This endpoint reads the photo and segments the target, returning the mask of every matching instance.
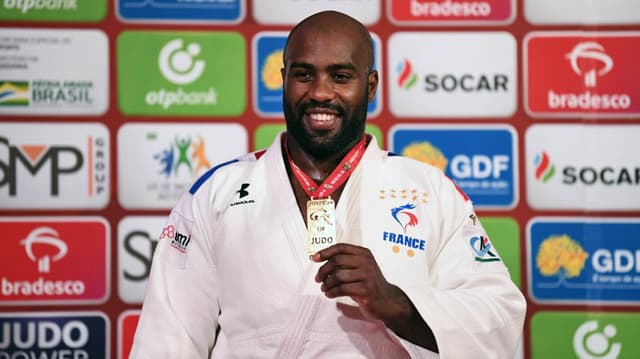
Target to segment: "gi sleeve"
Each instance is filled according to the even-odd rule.
[[[500,358],[513,359],[522,333],[526,307],[524,296],[511,280],[509,273],[476,216],[469,200],[448,178],[441,176],[439,198],[442,208],[441,229],[442,239],[437,251],[426,286],[402,288],[408,296],[435,335],[441,359],[458,358]],[[399,339],[413,358],[434,358],[434,353],[400,338]]]
[[[210,244],[210,230],[207,226],[210,222],[206,203],[199,205],[191,193],[185,193],[171,213],[165,226],[162,230],[153,259],[148,285],[130,357],[132,359],[155,358],[207,358],[214,344],[219,310],[218,300],[219,284]]]

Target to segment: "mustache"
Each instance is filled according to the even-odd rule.
[[[335,112],[340,115],[344,113],[344,108],[338,105],[333,104],[325,102],[321,102],[310,100],[309,102],[301,103],[298,107],[301,112],[306,112],[309,108],[320,109],[327,109]]]

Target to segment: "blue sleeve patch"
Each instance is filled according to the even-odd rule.
[[[195,194],[200,187],[219,169],[225,166],[239,161],[238,159],[234,159],[217,165],[210,169],[199,178],[191,187],[189,191],[192,195]]]

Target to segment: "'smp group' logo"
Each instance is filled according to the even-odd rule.
[[[108,320],[103,314],[96,312],[60,312],[56,313],[36,312],[26,314],[18,313],[0,314],[0,358],[5,359],[32,358],[72,358],[76,359],[95,358],[108,358]]]
[[[541,300],[564,301],[628,302],[640,300],[640,246],[634,241],[640,232],[640,224],[636,221],[598,221],[594,220],[578,221],[567,220],[563,222],[555,221],[534,220],[529,229],[531,291],[534,298]]]
[[[199,79],[205,70],[205,62],[201,59],[196,59],[197,56],[201,54],[201,45],[195,42],[189,43],[184,50],[184,39],[179,38],[171,40],[164,45],[160,51],[158,57],[158,64],[160,72],[166,80],[175,85],[187,85],[192,83]],[[159,105],[165,110],[175,105],[179,106],[188,105],[216,105],[218,95],[216,91],[213,87],[209,87],[207,91],[195,91],[187,92],[182,87],[178,87],[175,91],[162,89],[151,91],[146,94],[146,103],[149,105]]]
[[[76,133],[77,128],[71,130],[71,126],[63,125],[23,124],[4,123],[0,125],[0,134],[0,192],[0,207],[9,208],[39,208],[64,207],[68,208],[101,206],[108,200],[109,186],[108,132],[104,126],[87,126],[86,130],[81,130]],[[63,140],[56,140],[58,135],[65,136]]]
[[[428,195],[426,192],[415,189],[391,189],[387,190],[380,190],[378,196],[382,200],[403,201],[402,205],[390,208],[389,215],[402,231],[383,231],[382,236],[382,240],[389,243],[393,253],[399,253],[403,250],[408,257],[414,257],[417,252],[424,252],[426,249],[426,241],[421,238],[414,237],[409,233],[411,229],[416,227],[419,223],[418,217],[416,213],[416,206],[419,204],[426,204]]]
[[[0,106],[28,106],[30,102],[29,81],[0,81]]]
[[[575,332],[573,338],[573,348],[575,353],[579,359],[616,359],[620,355],[622,348],[622,343],[613,341],[617,333],[617,329],[615,325],[611,324],[605,324],[600,330],[598,320],[589,320],[580,325]]]
[[[30,260],[37,263],[38,272],[43,273],[49,273],[51,269],[51,263],[61,259],[68,253],[68,247],[65,242],[60,239],[58,233],[55,229],[48,227],[38,227],[29,233],[26,238],[19,242],[25,247],[25,252]],[[54,254],[52,255],[45,252],[41,254],[34,251],[34,247],[39,245],[44,245],[55,248]]]
[[[50,303],[71,304],[100,302],[107,296],[108,270],[108,231],[106,222],[102,219],[84,218],[59,218],[54,221],[43,217],[41,221],[10,217],[0,220],[0,230],[6,240],[3,250],[5,255],[0,266],[0,289],[2,296],[0,304],[9,303],[31,304]]]

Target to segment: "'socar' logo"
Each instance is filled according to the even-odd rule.
[[[543,151],[535,155],[534,161],[535,171],[535,176],[536,180],[541,181],[545,183],[553,177],[555,173],[555,164],[551,163],[550,158],[546,152]]]
[[[416,84],[417,80],[417,76],[413,70],[412,64],[409,60],[405,59],[405,60],[397,65],[397,69],[398,77],[397,82],[398,86],[406,90],[411,89]]]

